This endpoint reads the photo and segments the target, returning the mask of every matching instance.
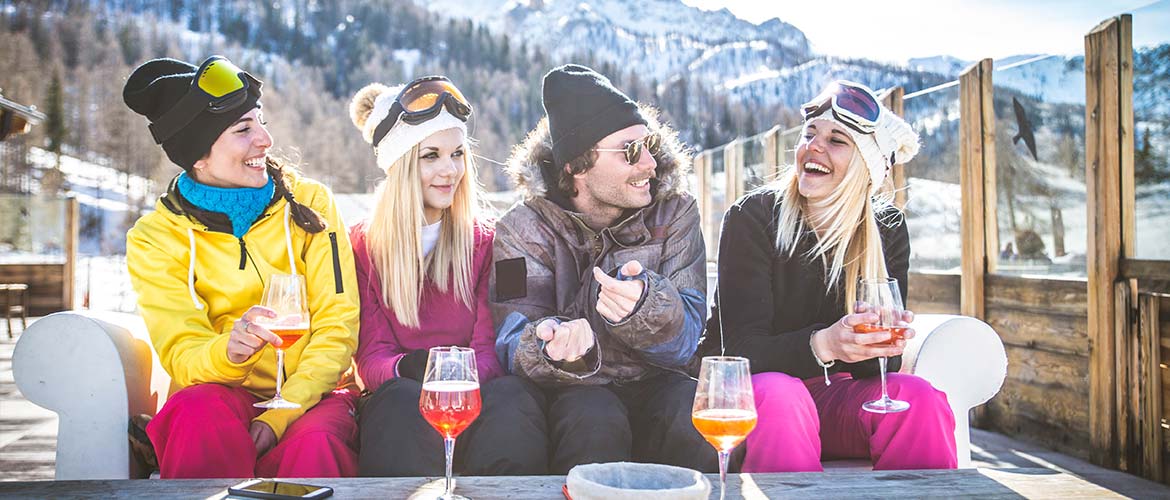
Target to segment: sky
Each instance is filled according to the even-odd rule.
[[[1084,36],[1103,20],[1122,13],[1134,13],[1134,44],[1139,47],[1148,42],[1170,42],[1170,0],[932,0],[899,0],[888,2],[857,0],[812,1],[808,0],[681,0],[686,4],[708,10],[726,8],[738,17],[757,24],[775,17],[802,30],[819,54],[855,57],[892,62],[903,62],[911,58],[948,55],[971,61],[988,57],[995,58],[1023,54],[1081,54],[1084,50]]]

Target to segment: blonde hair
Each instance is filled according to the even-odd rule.
[[[470,309],[473,303],[471,279],[474,244],[474,225],[479,212],[478,189],[469,143],[465,143],[463,159],[466,169],[456,188],[452,205],[443,211],[440,237],[431,252],[424,255],[421,234],[425,221],[419,162],[419,145],[415,144],[408,153],[397,160],[386,170],[387,178],[376,188],[377,203],[369,222],[366,241],[368,251],[382,287],[382,303],[393,312],[398,322],[405,326],[415,328],[420,327],[419,312],[425,281],[430,280],[444,294],[453,286],[457,298]]]
[[[825,282],[827,291],[840,281],[844,282],[845,314],[851,314],[859,278],[888,278],[877,216],[893,205],[892,191],[883,189],[873,197],[868,196],[871,182],[869,171],[862,156],[854,145],[854,152],[843,180],[824,200],[815,203],[800,195],[798,185],[798,164],[791,167],[769,188],[777,191],[778,210],[776,247],[783,253],[793,256],[808,227],[814,230],[817,241],[807,256],[819,258],[826,268]],[[818,210],[814,216],[809,210],[813,203]]]

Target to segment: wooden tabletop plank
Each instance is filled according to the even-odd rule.
[[[1120,494],[1073,475],[1040,468],[1013,468],[1009,469],[968,469],[948,471],[836,471],[821,473],[736,474],[728,478],[729,498],[856,498],[897,497],[901,499],[928,498],[1123,498]],[[212,480],[120,480],[0,482],[0,498],[193,498],[224,497],[227,486],[235,484],[240,480],[216,479]],[[297,479],[301,483],[332,486],[337,498],[432,498],[443,489],[443,478],[346,478],[342,479]],[[473,498],[521,500],[562,498],[563,476],[528,476],[524,477],[458,477],[456,492]],[[1152,483],[1148,491],[1139,492],[1141,497],[1170,497],[1170,489]],[[718,476],[709,475],[713,485],[712,498],[718,498]]]

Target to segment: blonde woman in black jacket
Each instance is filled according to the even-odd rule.
[[[760,424],[747,439],[744,472],[821,471],[821,458],[869,458],[877,469],[955,468],[954,418],[944,395],[918,376],[890,373],[888,380],[891,397],[912,403],[909,411],[879,415],[862,410],[862,404],[881,395],[877,358],[890,357],[890,371],[897,371],[905,341],[900,339],[892,346],[880,346],[892,336],[888,331],[856,334],[852,327],[877,322],[876,313],[854,310],[852,303],[860,279],[896,278],[904,302],[910,248],[904,219],[888,195],[878,195],[892,164],[908,162],[918,151],[918,137],[907,123],[879,104],[871,90],[859,84],[839,80],[804,107],[804,131],[796,150],[796,165],[774,183],[740,199],[725,215],[720,243],[717,301],[700,351],[750,358]],[[902,319],[909,323],[914,315],[907,311]]]

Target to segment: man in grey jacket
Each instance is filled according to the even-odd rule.
[[[691,163],[672,130],[658,122],[654,111],[630,100],[601,75],[584,66],[568,65],[553,69],[544,77],[543,98],[547,116],[509,158],[508,171],[525,199],[513,206],[496,225],[491,297],[498,339],[495,347],[505,366],[546,389],[552,473],[563,474],[580,463],[632,460],[680,465],[704,471],[717,471],[716,454],[691,425],[690,414],[696,383],[683,371],[696,349],[705,317],[705,250],[696,203],[683,187]]]

